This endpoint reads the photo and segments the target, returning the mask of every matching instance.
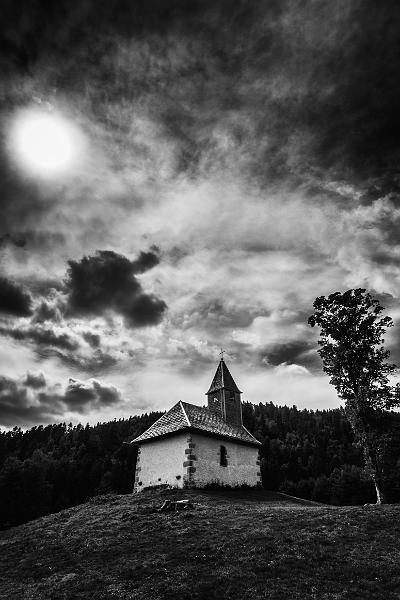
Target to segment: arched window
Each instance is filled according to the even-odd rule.
[[[226,467],[228,463],[227,462],[227,451],[225,446],[221,445],[220,448],[220,465]]]

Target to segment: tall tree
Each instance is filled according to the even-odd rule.
[[[309,317],[308,322],[312,327],[319,326],[321,330],[319,342],[319,353],[322,359],[324,371],[331,377],[330,381],[335,387],[339,397],[344,401],[347,415],[356,437],[362,446],[367,467],[373,479],[379,504],[385,501],[385,492],[384,488],[386,451],[390,438],[387,415],[385,411],[399,405],[400,390],[399,385],[391,386],[388,378],[396,369],[395,365],[387,362],[390,352],[384,348],[383,337],[386,329],[393,325],[392,318],[381,315],[384,309],[379,302],[363,289],[352,289],[343,293],[337,292],[326,297],[322,296],[317,298],[313,305],[315,312]]]

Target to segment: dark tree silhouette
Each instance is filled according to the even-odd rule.
[[[321,329],[319,344],[319,353],[322,359],[324,371],[331,377],[330,381],[335,387],[339,396],[345,403],[346,413],[357,440],[363,448],[366,466],[375,484],[377,499],[379,504],[385,501],[385,465],[387,450],[391,435],[387,410],[399,405],[399,385],[391,386],[388,378],[396,369],[395,365],[387,362],[390,352],[383,347],[383,336],[387,328],[394,324],[389,316],[382,316],[383,308],[378,301],[363,289],[352,289],[343,293],[337,292],[325,297],[318,297],[313,304],[315,311],[309,318],[308,323],[313,327],[318,325]]]

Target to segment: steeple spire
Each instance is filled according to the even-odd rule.
[[[208,397],[208,407],[210,411],[220,415],[225,421],[237,426],[242,426],[242,421],[241,402],[240,398],[241,392],[235,382],[224,360],[222,355],[215,374],[208,391],[206,394]]]
[[[222,388],[225,389],[236,392],[240,394],[242,393],[237,386],[222,356],[219,363],[215,374],[209,389],[207,395]]]

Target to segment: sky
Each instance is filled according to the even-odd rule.
[[[11,428],[65,421],[92,423],[168,408],[180,400],[203,405],[223,347],[227,364],[246,401],[293,405],[316,410],[336,407],[340,404],[317,355],[318,332],[307,324],[315,297],[355,287],[367,288],[385,307],[396,323],[385,339],[395,361],[400,359],[400,41],[400,9],[397,1],[349,0],[62,0],[3,0],[0,54],[0,427]]]

